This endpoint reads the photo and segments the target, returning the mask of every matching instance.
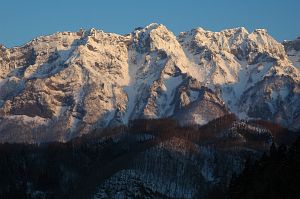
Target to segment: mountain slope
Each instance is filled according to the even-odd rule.
[[[300,172],[298,167],[300,163],[300,142],[299,137],[292,146],[280,145],[277,149],[275,145],[272,145],[271,150],[269,156],[264,156],[258,161],[254,163],[249,162],[245,166],[244,171],[237,177],[233,178],[230,188],[230,198],[237,199],[246,198],[282,198],[299,198],[300,196],[298,189],[300,178]]]
[[[245,159],[250,157],[257,159],[268,149],[272,141],[277,140],[281,143],[281,138],[289,132],[285,130],[280,132],[277,126],[254,122],[241,122],[233,115],[227,115],[221,118],[216,119],[201,127],[189,126],[182,128],[175,120],[167,119],[147,119],[131,121],[129,127],[98,129],[92,133],[69,141],[65,143],[58,142],[41,144],[0,144],[0,173],[2,177],[0,181],[0,198],[124,198],[209,198],[210,192],[215,193],[216,189],[226,191],[233,173],[239,174],[243,170]]]
[[[300,91],[299,87],[300,73],[296,63],[287,54],[283,46],[275,40],[262,28],[250,33],[244,28],[229,29],[219,32],[206,31],[200,28],[181,33],[177,37],[164,26],[159,24],[151,24],[143,28],[138,28],[126,35],[120,35],[93,29],[74,32],[62,32],[47,36],[41,36],[23,46],[10,49],[0,46],[0,130],[2,142],[25,142],[64,141],[76,136],[87,133],[96,128],[127,124],[129,120],[141,118],[157,118],[172,117],[177,119],[183,124],[204,124],[211,120],[232,112],[243,118],[259,118],[272,121],[298,130],[300,117]]]

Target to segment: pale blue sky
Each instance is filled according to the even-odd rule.
[[[271,35],[281,42],[284,39],[293,39],[300,35],[300,1],[296,0],[186,0],[151,0],[146,1],[140,0],[113,0],[107,1],[91,0],[1,0],[0,9],[0,43],[9,47],[22,45],[35,37],[40,35],[49,34],[59,31],[76,31],[82,27],[87,29],[94,27],[109,32],[113,32],[123,34],[131,32],[135,27],[147,25],[152,22],[162,23],[176,34],[182,31],[186,31],[196,27],[202,27],[209,30],[218,31],[227,28],[243,26],[251,31],[256,28],[266,28]]]

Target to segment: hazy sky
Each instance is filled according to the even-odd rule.
[[[9,47],[22,45],[35,37],[40,35],[49,34],[59,31],[76,31],[82,27],[87,29],[94,27],[109,32],[113,32],[123,34],[131,32],[135,27],[144,26],[152,22],[161,23],[165,25],[176,34],[182,31],[186,31],[196,27],[202,27],[209,30],[218,31],[227,28],[243,26],[251,31],[256,28],[266,28],[271,35],[280,41],[287,39],[293,39],[300,35],[300,0],[188,0],[109,0],[111,1],[92,0],[1,0],[0,7],[0,43]]]

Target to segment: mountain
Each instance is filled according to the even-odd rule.
[[[200,28],[180,33],[177,37],[163,25],[154,23],[142,28],[138,28],[125,36],[94,29],[72,32],[60,32],[47,36],[41,36],[20,47],[8,48],[0,46],[0,142],[34,142],[65,141],[100,128],[111,127],[126,124],[131,120],[143,118],[175,118],[183,125],[192,124],[204,125],[212,120],[233,112],[241,119],[260,119],[272,121],[295,130],[300,128],[300,76],[298,60],[294,59],[298,54],[297,40],[292,42],[279,43],[263,29],[257,29],[250,33],[244,28],[229,29],[219,32],[206,31]]]
[[[299,36],[296,40],[290,41],[284,41],[283,44],[287,53],[288,56],[291,61],[294,65],[296,67],[299,69],[300,67],[300,38]]]

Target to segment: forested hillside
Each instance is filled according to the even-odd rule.
[[[241,173],[247,159],[257,160],[264,153],[269,151],[272,142],[288,144],[296,134],[269,122],[257,121],[240,121],[233,115],[227,115],[221,118],[216,119],[204,126],[181,126],[173,119],[147,119],[131,121],[128,126],[121,126],[113,128],[99,129],[91,133],[64,143],[30,144],[0,144],[0,198],[130,198],[219,198],[226,194],[232,176]],[[289,140],[283,139],[284,135],[289,136]]]

